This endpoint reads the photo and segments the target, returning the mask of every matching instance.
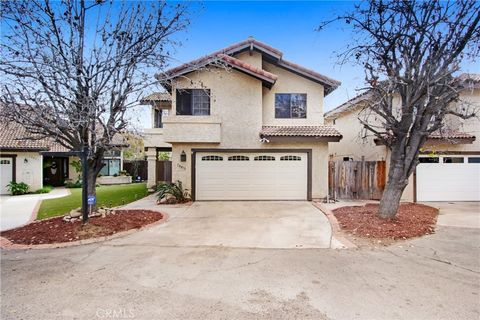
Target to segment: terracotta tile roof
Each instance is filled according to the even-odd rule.
[[[216,53],[218,54],[209,55],[180,66],[170,70],[165,73],[164,78],[173,78],[185,74],[203,67],[207,65],[212,64],[218,62],[223,62],[227,64],[233,68],[246,72],[256,77],[266,81],[272,84],[277,80],[277,76],[271,73],[261,69],[255,67],[243,61],[223,53]],[[162,78],[162,76],[157,75],[157,79],[158,77]]]
[[[27,132],[23,126],[19,124],[14,122],[9,122],[3,121],[0,125],[0,150],[12,150],[16,149],[36,151],[67,151],[67,149],[59,144],[50,139],[41,139],[35,140],[33,139],[35,136]]]
[[[30,133],[21,125],[15,122],[0,121],[0,150],[6,151],[7,150],[18,150],[39,151],[62,152],[66,152],[70,150],[63,146],[51,138],[41,138],[35,139],[35,135]],[[116,134],[112,140],[112,145],[119,147],[128,147],[128,145],[121,134]]]
[[[229,56],[225,54],[218,54],[217,57],[230,64],[230,65],[245,69],[245,70],[250,71],[256,75],[261,76],[259,77],[264,77],[274,82],[278,79],[277,75],[271,73],[253,66],[239,59]]]
[[[262,130],[260,135],[266,137],[330,137],[336,137],[341,138],[342,136],[336,129],[330,126],[263,126]]]
[[[475,139],[475,136],[470,134],[454,130],[449,130],[443,129],[445,130],[438,130],[430,134],[428,138],[431,139]]]
[[[282,59],[283,53],[277,49],[250,37],[249,39],[242,41],[195,60],[194,60],[171,69],[161,74],[156,74],[155,77],[159,80],[164,80],[176,77],[196,70],[214,62],[220,59],[228,63],[233,67],[241,67],[253,72],[253,75],[260,75],[264,76],[268,74],[267,79],[271,80],[273,75],[276,81],[276,76],[264,70],[255,67],[238,59],[233,58],[232,55],[247,49],[257,50],[271,58],[272,63],[276,64],[299,75],[320,83],[325,86],[325,95],[331,92],[341,84],[340,82],[320,74],[312,70],[303,67],[299,65]],[[240,61],[241,65],[237,62]]]
[[[155,92],[141,99],[141,103],[153,102],[157,101],[164,102],[170,102],[171,100],[171,96],[169,93],[165,92]]]

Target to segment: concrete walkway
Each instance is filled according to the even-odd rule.
[[[70,193],[67,188],[54,188],[49,194],[33,194],[17,196],[12,196],[4,195],[0,196],[0,231],[12,229],[26,224],[35,219],[35,215],[41,200],[63,197],[69,195]]]
[[[329,248],[331,244],[331,229],[328,220],[323,213],[313,206],[311,202],[301,201],[219,201],[197,202],[188,205],[168,206],[164,205],[160,206],[155,204],[156,196],[150,196],[125,206],[127,208],[136,208],[157,210],[169,214],[169,220],[164,224],[152,228],[138,234],[117,240],[118,244],[127,244],[132,241],[150,245],[188,247],[211,246],[219,246],[237,248]]]

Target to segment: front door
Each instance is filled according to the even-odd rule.
[[[7,186],[13,179],[13,159],[10,157],[1,157],[0,160],[0,194],[9,194],[8,188]]]
[[[68,177],[68,158],[60,157],[44,157],[44,185],[59,186],[63,186],[65,181]]]

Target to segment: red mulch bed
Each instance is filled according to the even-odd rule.
[[[368,204],[365,206],[355,206],[343,207],[333,210],[333,212],[339,223],[341,229],[355,236],[379,239],[405,239],[433,233],[438,213],[438,209],[424,205],[411,203],[402,203],[395,218],[387,220],[377,216],[379,204]]]
[[[91,217],[86,225],[82,225],[82,221],[72,222],[65,222],[62,217],[58,217],[46,220],[37,221],[22,227],[6,231],[0,233],[1,236],[16,244],[34,245],[39,244],[47,244],[76,241],[93,238],[112,235],[116,233],[133,229],[137,229],[162,219],[163,215],[159,212],[147,210],[115,210],[115,214],[110,214],[105,217]]]

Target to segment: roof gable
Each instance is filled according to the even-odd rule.
[[[232,56],[248,50],[258,52],[262,54],[262,59],[298,75],[318,83],[325,87],[325,95],[333,91],[340,85],[339,81],[333,79],[289,61],[283,59],[283,53],[280,51],[262,42],[251,38],[237,43],[200,58],[171,69],[163,73],[156,74],[155,76],[159,81],[172,79],[190,73],[208,65],[218,63],[225,63],[237,70],[259,79],[268,87],[273,86],[278,77],[275,75]]]

